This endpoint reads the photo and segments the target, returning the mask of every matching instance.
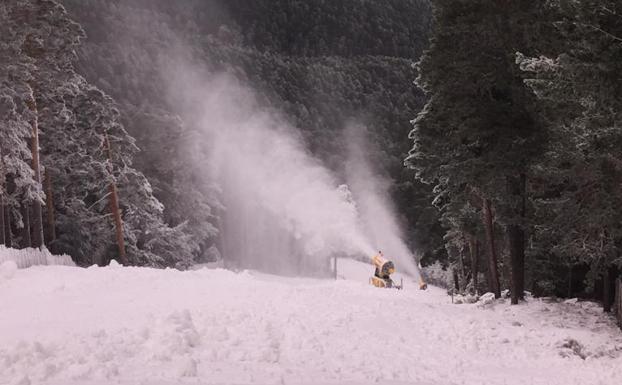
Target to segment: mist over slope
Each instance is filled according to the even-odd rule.
[[[64,4],[85,29],[88,37],[79,53],[81,73],[111,94],[120,105],[125,125],[143,152],[136,165],[150,178],[156,196],[164,203],[167,220],[173,225],[189,220],[188,230],[202,252],[197,261],[211,258],[209,251],[221,241],[207,229],[223,226],[220,215],[224,207],[217,188],[197,173],[198,165],[207,164],[202,148],[192,147],[192,151],[175,151],[188,148],[200,131],[195,123],[181,117],[177,105],[163,89],[169,80],[163,68],[174,68],[180,58],[194,63],[206,75],[224,72],[254,89],[262,109],[278,111],[298,132],[306,148],[345,183],[346,144],[341,138],[344,127],[354,119],[368,126],[373,150],[366,155],[376,172],[387,175],[387,190],[400,215],[399,224],[405,227],[407,238],[423,253],[434,253],[441,243],[435,209],[428,206],[427,187],[417,184],[402,164],[409,147],[407,136],[412,118],[423,104],[423,96],[412,84],[415,74],[412,65],[426,44],[429,15],[426,1],[383,2],[269,2],[219,1],[198,2],[126,1],[117,3],[98,0],[77,1],[65,0]],[[163,157],[162,143],[167,143]]]

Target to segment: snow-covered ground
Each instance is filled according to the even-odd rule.
[[[373,288],[366,283],[371,266],[340,260],[340,281],[277,277],[253,272],[236,273],[215,269],[185,271],[112,267],[83,269],[63,266],[37,266],[17,271],[10,261],[0,268],[0,384],[100,384],[374,384],[550,384],[613,385],[622,383],[622,334],[594,303],[551,303],[535,300],[512,308],[505,301],[487,305],[454,305],[440,288],[420,292],[414,282],[401,291]]]

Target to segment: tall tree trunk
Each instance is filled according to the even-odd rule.
[[[469,238],[469,245],[471,261],[472,286],[475,295],[478,295],[478,274],[479,274],[478,270],[479,266],[478,267],[479,257],[479,241],[474,235]]]
[[[4,213],[4,238],[5,244],[8,248],[13,246],[12,242],[11,223],[10,210],[8,205],[5,205],[3,209]]]
[[[467,280],[465,257],[464,255],[467,244],[465,236],[463,234],[462,239],[462,243],[459,250],[459,255],[460,261],[459,259],[460,269],[459,271],[460,275],[460,288],[459,288],[461,292],[466,290]]]
[[[5,234],[5,217],[4,208],[5,210],[4,203],[4,191],[2,191],[2,187],[0,185],[0,245],[6,245]]]
[[[507,226],[507,231],[511,264],[511,304],[518,304],[518,301],[524,299],[524,281],[525,259],[525,235],[523,227],[525,212],[526,178],[525,174],[520,174],[519,178],[513,177],[508,178],[508,191],[511,196],[519,199],[518,206],[515,213],[516,217],[512,223]]]
[[[32,247],[31,235],[30,216],[29,204],[30,203],[26,202],[22,204],[22,217],[23,227],[21,233],[21,244],[22,248],[27,248]]]
[[[109,199],[111,214],[112,214],[115,226],[116,240],[118,248],[119,258],[119,262],[123,265],[128,265],[123,232],[123,223],[119,206],[118,191],[115,181],[111,181],[109,187]],[[104,137],[110,165],[110,171],[112,174],[112,151],[109,139],[107,134],[105,132]]]
[[[568,266],[568,298],[572,298],[572,265],[570,266]]]
[[[459,274],[457,270],[456,269],[452,269],[453,271],[453,275],[455,291],[456,293],[460,293],[460,283]]]
[[[604,312],[611,312],[615,297],[615,284],[617,273],[617,269],[613,266],[611,266],[606,269],[604,273],[603,285],[603,308]]]
[[[6,245],[5,228],[5,216],[4,209],[5,211],[4,201],[4,197],[7,191],[5,188],[6,182],[6,175],[3,154],[1,146],[0,149],[0,245]]]
[[[41,187],[41,176],[39,158],[39,146],[38,113],[36,101],[34,93],[34,88],[31,84],[30,86],[32,94],[30,98],[26,103],[28,107],[33,114],[33,118],[31,123],[32,133],[31,143],[32,163],[32,168],[34,172],[34,181]],[[43,233],[43,229],[42,208],[41,203],[37,198],[32,203],[32,213],[33,219],[32,228],[32,247],[39,248],[43,245],[44,238]]]
[[[52,185],[51,176],[51,171],[46,166],[45,171],[45,184],[46,202],[47,224],[47,244],[49,245],[56,239],[55,224],[55,218],[54,205]]]
[[[491,209],[491,203],[489,199],[483,198],[483,206],[484,224],[486,235],[489,252],[489,261],[490,283],[490,290],[494,293],[496,298],[501,298],[498,268],[497,254],[495,245],[493,221]]]

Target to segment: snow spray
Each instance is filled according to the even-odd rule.
[[[226,264],[233,267],[254,268],[276,273],[311,274],[329,270],[331,256],[369,258],[380,249],[396,261],[401,270],[417,277],[417,271],[404,244],[400,239],[398,223],[392,219],[383,196],[385,189],[375,184],[376,176],[362,168],[350,168],[353,173],[344,184],[307,150],[297,130],[292,128],[279,113],[261,104],[256,95],[232,76],[203,74],[184,63],[185,71],[171,70],[169,95],[178,106],[186,121],[192,123],[200,135],[193,137],[190,145],[208,155],[204,162],[199,162],[202,171],[218,192],[221,209],[217,213],[220,233],[219,248]],[[364,154],[354,148],[350,152],[353,160]]]
[[[391,203],[388,191],[390,185],[386,179],[382,177],[372,168],[368,153],[379,153],[370,149],[371,145],[367,139],[366,127],[360,124],[350,123],[344,131],[344,141],[348,148],[345,170],[346,180],[352,191],[353,197],[357,204],[361,226],[366,237],[383,252],[386,257],[394,262],[398,270],[407,274],[417,280],[421,278],[419,270],[412,253],[404,241],[403,231],[399,224],[395,210]]]
[[[185,71],[185,77],[175,79],[176,101],[185,107],[185,121],[194,121],[201,134],[192,145],[201,147],[208,156],[205,161],[207,178],[216,184],[222,209],[217,213],[221,235],[219,248],[227,265],[248,268],[255,268],[277,273],[312,274],[330,269],[330,258],[335,256],[370,257],[376,251],[363,232],[353,195],[347,186],[343,184],[317,159],[308,152],[297,132],[276,112],[259,103],[255,94],[232,77],[224,75],[213,77],[189,77],[190,71]]]

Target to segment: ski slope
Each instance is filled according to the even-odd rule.
[[[549,303],[537,300],[513,307],[502,301],[488,305],[454,305],[441,289],[432,288],[424,293],[416,289],[416,284],[407,282],[405,291],[378,289],[366,284],[371,266],[352,261],[340,261],[339,281],[278,277],[252,272],[235,273],[218,269],[186,271],[112,267],[82,269],[64,266],[38,266],[18,270],[12,261],[0,265],[0,384],[98,385],[109,384],[142,384],[157,385],[186,384],[404,384],[436,385],[455,384],[611,385],[622,383],[622,332],[592,303]]]

